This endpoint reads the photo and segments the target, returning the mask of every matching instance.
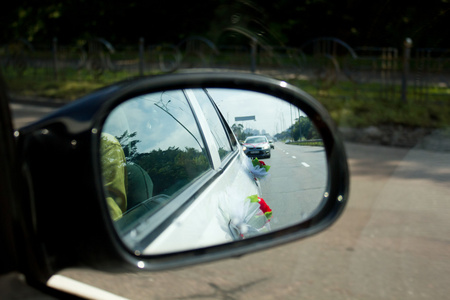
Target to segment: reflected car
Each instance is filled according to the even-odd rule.
[[[274,149],[274,141],[273,140],[269,140],[269,142],[271,149]]]
[[[244,219],[252,220],[252,213],[256,219],[259,210],[254,211],[246,210],[247,198],[251,196],[262,198],[260,183],[247,169],[251,160],[242,153],[236,138],[206,89],[197,88],[166,91],[151,93],[132,98],[115,107],[107,118],[103,127],[101,149],[107,148],[110,140],[115,139],[124,150],[123,164],[127,172],[127,185],[109,175],[116,173],[111,171],[111,154],[101,151],[105,189],[112,218],[119,234],[131,250],[146,254],[166,253],[198,248],[247,238],[262,230],[270,231],[269,219],[242,228]],[[197,195],[194,204],[196,210],[185,210],[173,225],[169,223],[166,216],[175,214],[186,202],[186,194],[198,185],[205,185],[211,175],[220,170],[221,174],[210,184],[210,188]],[[162,231],[151,244],[143,241],[156,230]],[[231,217],[234,211],[245,211],[243,215]],[[145,224],[145,229],[137,234],[135,230]],[[117,196],[119,190],[123,190],[122,199]],[[229,224],[230,217],[237,224]]]
[[[250,157],[265,158],[270,158],[271,156],[271,146],[266,136],[250,136],[252,137],[247,137],[243,144],[243,150],[246,155]]]

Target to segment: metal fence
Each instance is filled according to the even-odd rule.
[[[298,48],[276,47],[259,44],[257,40],[250,41],[249,45],[217,45],[203,37],[191,37],[175,44],[146,45],[142,38],[132,46],[114,45],[103,39],[96,38],[79,45],[62,45],[55,39],[47,45],[33,45],[24,40],[17,40],[2,46],[0,50],[0,65],[6,78],[31,76],[38,80],[62,80],[70,78],[82,78],[88,74],[96,79],[105,76],[120,78],[174,72],[188,68],[216,69],[260,73],[288,80],[303,80],[313,85],[319,92],[338,88],[347,89],[351,97],[424,101],[436,100],[429,95],[442,95],[448,98],[450,86],[450,49],[414,49],[407,39],[402,49],[390,47],[367,47],[353,48],[339,39],[327,37],[308,41]]]

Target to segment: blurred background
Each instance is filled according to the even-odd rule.
[[[167,1],[43,1],[3,2],[0,14],[0,66],[9,87],[15,126],[19,127],[97,88],[129,78],[178,72],[205,71],[233,71],[261,74],[287,81],[310,93],[327,108],[345,140],[351,175],[351,190],[349,204],[344,214],[332,228],[312,238],[246,256],[173,271],[132,274],[107,274],[90,270],[67,270],[62,274],[132,299],[379,299],[448,299],[450,270],[450,129],[450,18],[449,0],[409,1],[340,1],[322,0],[294,1],[287,0],[269,1],[224,0],[171,2]],[[274,156],[282,153],[296,137],[287,135],[276,142]],[[291,133],[299,126],[299,118],[291,123]]]
[[[446,0],[419,1],[404,3],[361,3],[353,1],[282,1],[263,3],[236,1],[215,1],[173,4],[169,2],[154,3],[146,1],[115,3],[104,1],[23,1],[5,4],[0,15],[2,38],[0,42],[0,66],[7,80],[13,98],[33,98],[42,97],[67,102],[105,85],[128,78],[197,69],[226,71],[230,70],[263,74],[287,81],[309,92],[322,102],[341,126],[359,128],[379,125],[385,136],[393,130],[402,130],[410,136],[410,127],[435,128],[448,125],[450,93],[450,41],[445,34],[445,29],[450,27],[449,6]],[[356,139],[357,133],[347,133],[348,138]],[[383,143],[399,143],[390,140]]]

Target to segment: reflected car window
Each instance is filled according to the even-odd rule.
[[[268,142],[266,138],[262,137],[258,137],[252,138],[254,137],[250,137],[245,140],[246,143],[264,143]]]
[[[141,215],[156,211],[163,206],[178,192],[205,172],[211,168],[200,132],[191,109],[183,92],[179,90],[145,95],[126,101],[114,109],[105,122],[102,135],[113,136],[122,147],[126,161],[127,177],[126,187],[127,191],[126,208],[122,213]],[[106,186],[110,182],[104,182]]]
[[[227,135],[225,131],[224,126],[219,117],[216,110],[204,90],[200,89],[194,89],[193,92],[197,100],[203,111],[209,126],[215,142],[217,146],[221,160],[223,160],[232,150]]]

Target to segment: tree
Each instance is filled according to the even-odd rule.
[[[301,137],[303,137],[308,140],[314,139],[318,139],[321,137],[320,136],[315,128],[310,118],[305,116],[301,116],[297,121],[296,124],[300,133]]]
[[[130,133],[126,130],[121,136],[116,136],[117,139],[122,146],[124,151],[124,153],[127,159],[132,161],[138,153],[137,148],[137,144],[141,142],[140,140],[136,140],[135,138],[137,134],[137,132]]]
[[[244,127],[242,124],[236,124],[236,123],[231,126],[233,127],[231,127],[235,135],[238,140],[245,140]]]
[[[305,116],[301,116],[298,120],[285,131],[282,132],[275,135],[275,138],[282,140],[285,139],[292,139],[295,141],[306,139],[306,140],[317,139],[321,138],[310,118]]]
[[[174,3],[169,1],[107,1],[69,0],[64,1],[46,0],[36,1],[25,0],[21,1],[4,1],[0,14],[0,30],[3,41],[10,41],[20,38],[24,38],[31,42],[47,42],[56,37],[63,43],[71,43],[93,37],[102,37],[114,44],[120,43],[134,45],[142,36],[148,44],[169,43],[177,43],[190,35],[202,35],[217,43],[227,28],[236,27],[257,37],[272,46],[287,46],[298,47],[310,39],[323,36],[331,36],[341,39],[353,47],[366,46],[386,46],[401,47],[406,36],[412,38],[416,47],[450,48],[450,42],[445,33],[445,29],[450,27],[450,6],[447,0],[434,0],[424,1],[414,0],[393,3],[387,0],[370,2],[343,0],[299,1],[287,0],[271,1],[239,0],[187,1]],[[230,31],[226,38],[238,39],[243,36]],[[248,43],[248,38],[243,38],[242,42]]]

